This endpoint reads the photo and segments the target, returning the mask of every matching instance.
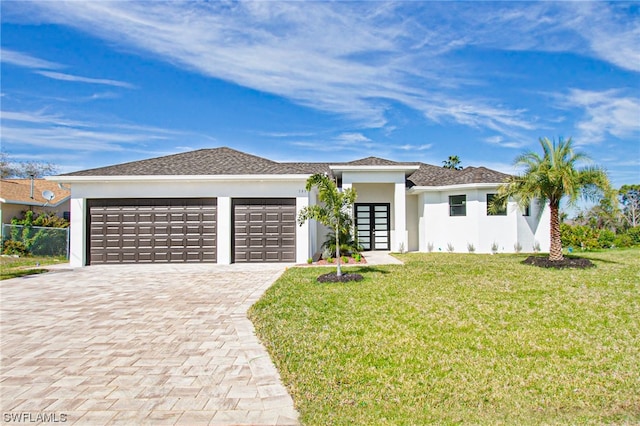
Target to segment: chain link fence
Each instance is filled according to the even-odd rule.
[[[8,241],[15,241],[23,244],[25,248],[31,255],[40,256],[65,256],[69,259],[69,228],[59,228],[2,224],[2,237],[3,245]]]

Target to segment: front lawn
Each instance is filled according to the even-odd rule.
[[[2,256],[0,259],[0,280],[2,280],[47,272],[47,269],[42,267],[43,266],[69,262],[65,257],[39,256],[16,257],[10,256]]]
[[[319,284],[315,278],[331,268],[290,268],[250,311],[257,333],[267,347],[293,397],[305,425],[345,424],[371,425],[378,424],[637,424],[640,420],[640,249],[586,254],[597,266],[590,269],[551,270],[520,264],[526,255],[495,255],[434,253],[401,255],[404,266],[349,267],[365,277],[361,282],[342,284]]]

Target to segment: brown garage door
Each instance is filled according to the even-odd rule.
[[[295,199],[233,199],[234,246],[233,250],[234,262],[294,262],[296,258],[296,212]]]
[[[119,263],[216,262],[216,199],[137,199],[133,200],[119,199],[88,200],[88,262],[92,264]]]

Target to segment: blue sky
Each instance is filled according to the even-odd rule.
[[[573,137],[577,147],[607,169],[615,186],[640,182],[640,2],[397,2],[159,2],[2,1],[1,74],[2,149],[16,159],[52,161],[66,172],[222,145],[280,161],[347,161],[368,156],[440,164],[450,155],[459,155],[463,166],[484,166],[512,174],[512,160],[523,151],[539,149],[538,137]]]

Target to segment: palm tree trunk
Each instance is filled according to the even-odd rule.
[[[559,202],[550,202],[550,248],[549,261],[558,261],[563,260],[562,249],[561,236],[560,232],[559,209]]]
[[[340,277],[342,276],[341,269],[340,246],[339,235],[339,221],[338,219],[338,224],[336,227],[336,253],[337,269],[336,274],[339,278]]]

